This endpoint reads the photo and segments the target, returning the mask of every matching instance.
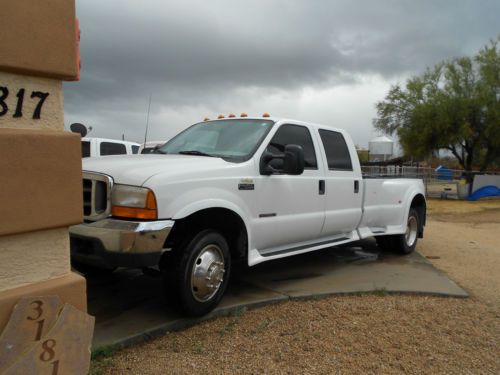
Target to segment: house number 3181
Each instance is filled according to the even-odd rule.
[[[31,98],[38,98],[38,102],[33,112],[32,117],[34,119],[40,119],[42,107],[46,99],[50,94],[38,91],[32,91],[30,97]],[[0,117],[5,116],[10,109],[5,101],[9,95],[9,91],[7,87],[0,86]],[[17,98],[16,108],[12,117],[19,118],[23,116],[23,103],[25,95],[25,89],[21,87],[16,94]]]

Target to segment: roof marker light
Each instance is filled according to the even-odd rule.
[[[220,116],[219,114],[217,118],[219,119],[223,119],[226,117],[222,114],[220,114]]]
[[[248,117],[248,114],[244,112],[243,111],[240,115],[240,117]]]
[[[203,121],[206,121],[204,122],[209,121],[210,121],[210,118],[206,117],[205,117]]]
[[[270,116],[270,114],[266,112],[261,116],[265,118],[271,117]]]
[[[232,118],[236,117],[235,114],[231,113],[228,115],[228,118]]]

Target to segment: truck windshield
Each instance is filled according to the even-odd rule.
[[[227,160],[236,162],[248,160],[253,154],[275,122],[268,120],[242,119],[229,119],[209,122],[204,122],[195,124],[179,134],[164,145],[158,148],[155,152],[165,154],[178,154],[219,157]]]

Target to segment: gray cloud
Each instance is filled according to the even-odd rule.
[[[289,108],[278,107],[281,111],[300,114],[307,120],[315,115],[306,110],[296,111],[302,91],[306,88],[321,93],[340,86],[347,94],[363,82],[365,77],[381,77],[388,84],[419,72],[441,60],[475,52],[499,32],[496,17],[500,12],[500,4],[496,1],[356,1],[305,1],[263,0],[248,2],[215,0],[209,1],[99,1],[77,0],[77,12],[81,26],[82,73],[80,82],[65,84],[65,102],[67,123],[78,121],[95,126],[95,136],[118,137],[125,133],[140,141],[145,120],[148,97],[153,94],[151,124],[174,122],[173,127],[179,129],[211,112],[228,111],[230,106],[239,105],[249,108],[257,108],[262,104],[275,103],[272,98],[279,97]],[[366,124],[349,124],[370,136],[372,111],[366,110]],[[364,108],[372,108],[374,103],[359,103]],[[328,106],[326,102],[322,109],[327,120]],[[344,108],[346,114],[358,108]]]

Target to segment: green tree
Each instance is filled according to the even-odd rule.
[[[473,166],[483,170],[500,158],[500,52],[498,48],[500,36],[484,47],[473,57],[464,57],[441,63],[429,69],[422,75],[408,79],[404,87],[397,85],[391,87],[385,99],[376,104],[378,117],[373,121],[375,128],[391,135],[397,134],[405,155],[423,159],[439,149],[449,150],[457,159],[461,166],[467,171],[471,171]]]

